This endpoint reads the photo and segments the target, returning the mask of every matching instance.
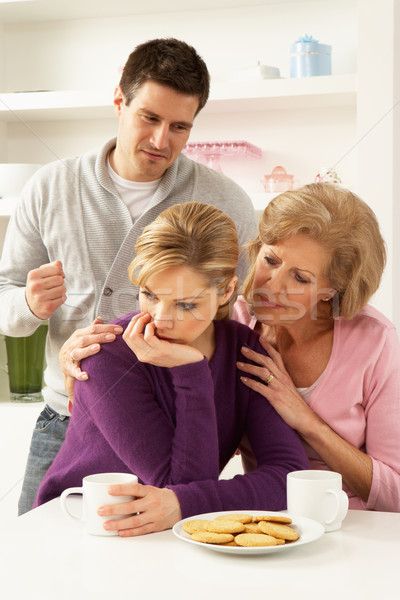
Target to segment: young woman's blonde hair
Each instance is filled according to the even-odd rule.
[[[352,318],[368,301],[378,288],[386,262],[386,250],[376,216],[369,206],[356,195],[348,190],[329,183],[314,183],[292,191],[284,192],[272,200],[266,208],[260,221],[257,238],[247,244],[251,267],[243,288],[243,295],[251,306],[252,290],[256,258],[260,249],[263,244],[274,245],[283,239],[299,233],[306,235],[329,251],[331,256],[326,275],[336,295],[333,299],[334,316],[340,315],[347,319]]]
[[[224,295],[228,284],[235,275],[239,254],[239,248],[237,230],[232,220],[224,213],[213,206],[197,202],[189,202],[172,206],[161,213],[152,223],[145,227],[135,246],[136,256],[129,267],[128,272],[133,283],[143,287],[150,276],[169,268],[184,265],[194,270],[202,276],[206,287],[216,287]],[[219,308],[215,319],[228,319],[236,296],[236,290],[228,302]]]

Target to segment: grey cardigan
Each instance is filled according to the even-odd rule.
[[[113,138],[99,150],[89,152],[81,156],[53,162],[39,169],[25,186],[18,205],[9,222],[0,265],[0,332],[5,335],[24,336],[32,334],[42,321],[32,314],[25,301],[25,288],[28,272],[46,263],[61,259],[66,276],[67,300],[50,318],[47,342],[44,399],[58,413],[68,415],[67,398],[58,356],[62,344],[76,329],[87,326],[100,314],[106,323],[121,315],[138,309],[137,289],[128,279],[127,268],[133,258],[133,250],[136,240],[146,225],[153,221],[160,212],[174,204],[190,201],[199,201],[216,206],[228,214],[236,224],[241,245],[256,235],[256,222],[254,210],[249,198],[240,187],[228,178],[181,155],[166,172],[145,213],[133,225],[130,213],[113,186],[106,168],[107,155],[117,142]],[[243,279],[247,268],[245,257],[241,256],[238,268],[239,278]]]

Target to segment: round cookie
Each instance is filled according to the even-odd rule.
[[[235,542],[239,545],[245,547],[250,547],[273,546],[280,545],[284,544],[284,540],[280,539],[261,533],[243,533],[235,536]]]
[[[293,528],[281,523],[274,523],[262,521],[258,524],[262,532],[280,539],[294,541],[298,539],[300,535]]]
[[[253,519],[254,522],[268,521],[269,522],[276,522],[285,524],[289,524],[292,523],[292,519],[289,517],[279,515],[260,515],[258,516],[254,516]]]
[[[234,534],[239,533],[244,531],[245,527],[243,523],[237,521],[219,520],[216,520],[208,522],[207,527],[207,531],[217,533],[229,533]]]
[[[259,527],[258,523],[252,523],[254,522],[250,523],[246,523],[244,533],[262,533]]]
[[[193,520],[185,521],[182,525],[182,529],[188,533],[190,534],[201,531],[207,531],[207,523],[210,521],[203,519],[195,519]]]
[[[252,515],[240,513],[235,514],[231,514],[221,515],[215,518],[214,521],[225,520],[241,522],[247,524],[245,523],[250,523],[253,519]]]
[[[226,544],[234,540],[234,535],[227,533],[217,533],[205,531],[201,532],[192,533],[191,538],[195,541],[204,543],[217,544]]]
[[[228,543],[224,544],[221,545],[225,546],[234,547],[239,547],[235,540],[234,538],[234,540]]]

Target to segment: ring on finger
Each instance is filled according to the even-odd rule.
[[[76,360],[78,359],[73,358],[72,353],[70,356],[70,362],[73,364],[75,364],[80,361]]]
[[[266,380],[266,384],[268,385],[273,381],[274,377],[275,376],[271,373],[270,373],[267,378]]]

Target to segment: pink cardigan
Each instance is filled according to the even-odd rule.
[[[368,305],[351,320],[335,319],[332,354],[325,370],[310,397],[308,404],[331,428],[350,443],[371,457],[373,465],[373,481],[368,501],[364,502],[348,489],[350,508],[400,512],[400,345],[395,327],[385,316]],[[250,316],[244,298],[240,296],[235,304],[233,318],[254,328],[257,319]],[[304,444],[312,469],[329,469],[310,446]]]

